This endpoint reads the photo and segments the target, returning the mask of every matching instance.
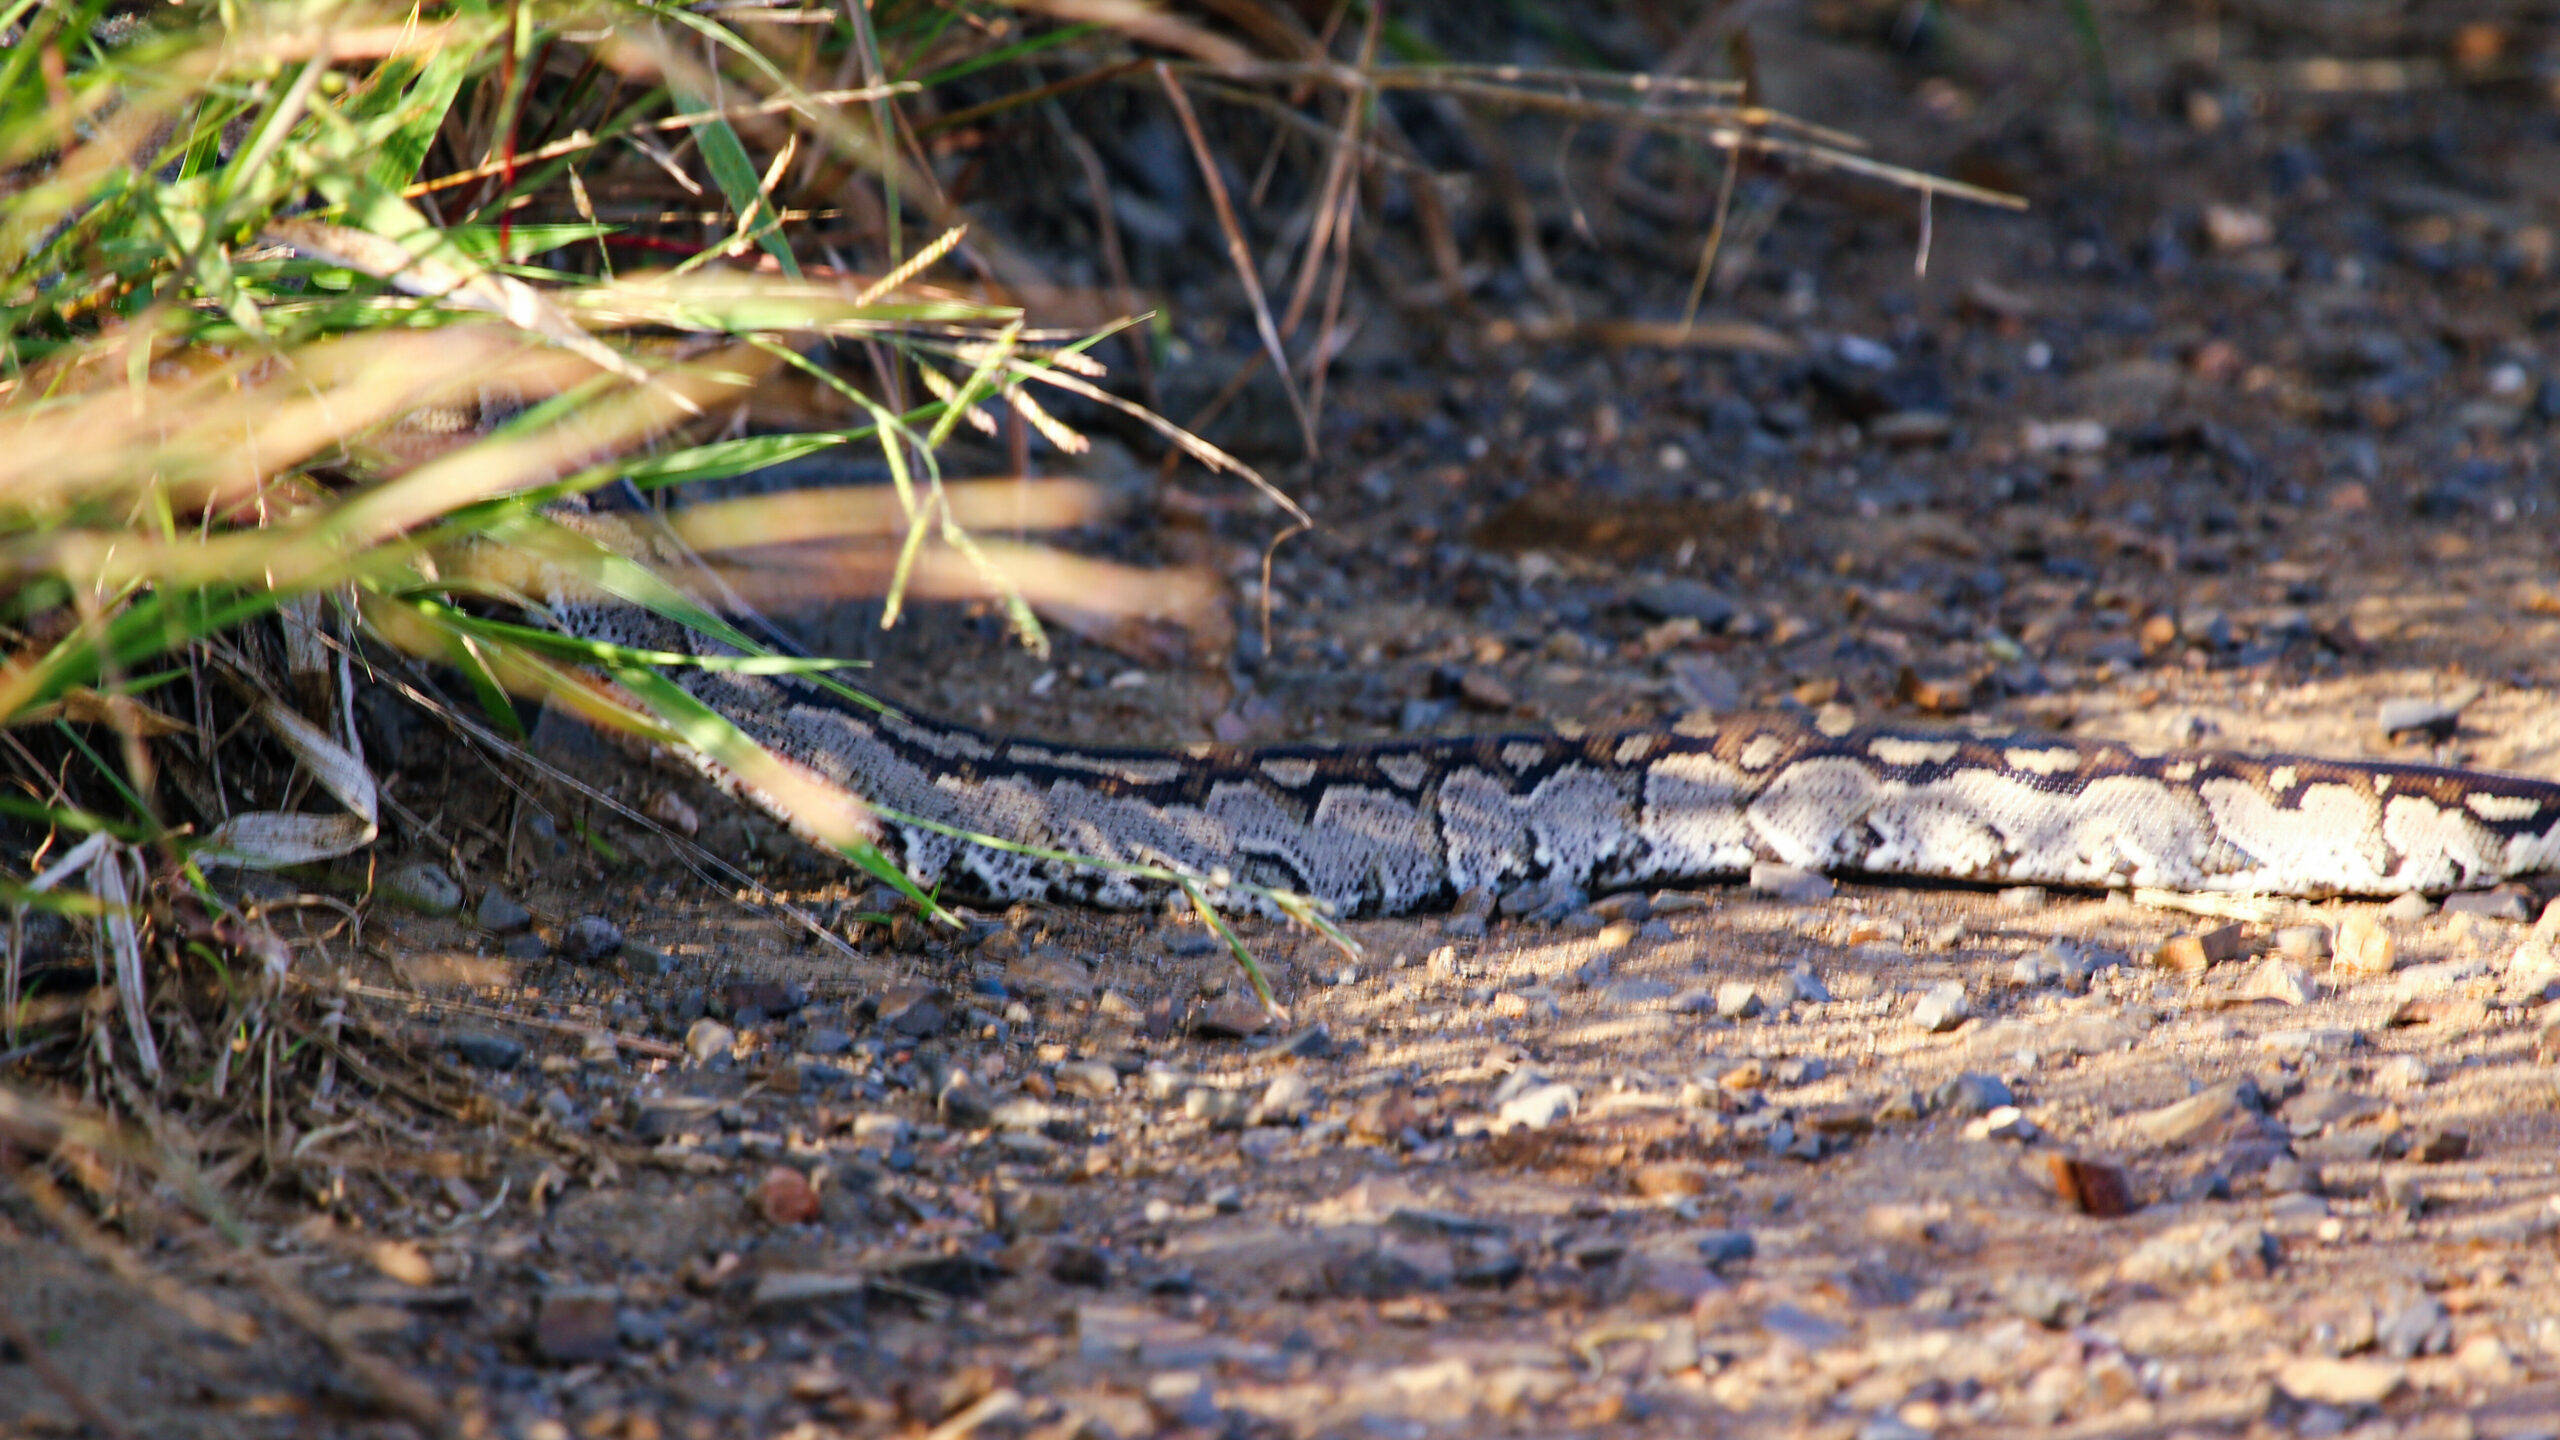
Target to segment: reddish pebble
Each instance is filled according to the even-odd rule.
[[[757,1193],[757,1209],[767,1222],[775,1225],[807,1223],[817,1218],[821,1208],[817,1193],[800,1171],[788,1166],[775,1166],[766,1173]]]

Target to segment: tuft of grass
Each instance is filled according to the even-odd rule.
[[[1115,239],[1104,167],[1071,108],[1100,90],[1177,120],[1261,347],[1312,455],[1380,185],[1401,186],[1447,297],[1469,287],[1438,180],[1399,128],[1389,96],[1660,133],[1697,148],[1835,168],[1990,204],[2007,199],[1889,166],[1721,81],[1455,63],[1380,9],[1351,7],[1317,29],[1279,0],[1152,6],[1113,0],[911,0],[783,10],[604,0],[395,4],[387,0],[0,0],[0,352],[0,902],[93,925],[117,986],[121,1026],[90,1025],[83,1054],[156,1088],[171,1082],[152,977],[197,962],[220,971],[215,1033],[269,1037],[292,958],[274,930],[205,883],[207,864],[283,868],[359,857],[385,834],[427,834],[369,769],[354,719],[365,656],[399,653],[452,667],[477,696],[490,734],[514,734],[525,697],[700,755],[791,809],[800,827],[935,913],[873,845],[867,810],[766,753],[666,673],[706,662],[798,670],[840,685],[825,662],[770,655],[569,501],[612,484],[659,492],[838,450],[875,454],[890,478],[881,495],[774,496],[685,509],[673,529],[730,594],[849,594],[994,596],[1025,645],[1046,646],[1043,613],[1209,601],[1199,580],[1140,573],[978,530],[1074,522],[1090,499],[1070,486],[946,476],[940,455],[961,431],[1073,453],[1084,417],[1149,428],[1169,453],[1261,488],[1286,538],[1307,515],[1233,457],[1107,387],[1098,354],[1127,347],[1151,376],[1153,338]],[[981,145],[1054,142],[1075,158],[1096,206],[1106,288],[1079,292],[971,223],[960,162]],[[741,652],[725,662],[577,640],[537,623],[548,595],[595,594],[650,610]],[[822,399],[831,419],[760,434],[758,396],[787,381]],[[290,774],[256,802],[226,769],[250,743]],[[1250,186],[1229,185],[1224,150],[1244,133],[1262,158]],[[31,1014],[14,941],[0,1001],[12,1025]],[[1149,871],[1205,907],[1223,878]],[[1270,199],[1284,156],[1302,169],[1297,199]],[[1297,896],[1270,901],[1334,934]]]

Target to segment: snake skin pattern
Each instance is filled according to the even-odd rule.
[[[2419,765],[2149,748],[2018,732],[1836,725],[1786,713],[1697,718],[1646,728],[1288,746],[1101,749],[998,736],[938,720],[866,710],[803,678],[685,670],[678,677],[693,694],[776,754],[883,810],[881,844],[918,883],[960,897],[1131,908],[1161,898],[1164,886],[1095,866],[1010,853],[899,820],[889,811],[1022,845],[1300,892],[1353,917],[1443,909],[1470,891],[1540,885],[1592,892],[1743,875],[1758,861],[1838,873],[1988,883],[2305,896],[2451,892],[2560,867],[2560,782]],[[575,634],[660,649],[707,648],[700,638],[627,607],[555,606],[554,622]]]

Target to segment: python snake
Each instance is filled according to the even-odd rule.
[[[2424,765],[2154,748],[2019,732],[1846,725],[1783,713],[1683,719],[1663,726],[1317,745],[1091,748],[996,735],[915,714],[867,710],[806,677],[685,669],[677,677],[696,698],[818,781],[879,807],[882,846],[918,884],[963,897],[1131,908],[1161,897],[1165,885],[1110,868],[970,843],[945,830],[993,836],[1016,845],[1301,893],[1348,917],[1443,909],[1471,892],[1563,887],[1586,893],[1739,876],[1765,861],[1834,873],[1992,883],[2302,896],[2446,893],[2560,867],[2560,782]],[[570,634],[650,648],[720,654],[718,643],[630,607],[562,599],[550,618]],[[790,820],[771,800],[713,770],[714,778]]]

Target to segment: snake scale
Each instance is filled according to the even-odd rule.
[[[917,883],[960,897],[1131,908],[1162,897],[1162,882],[960,840],[935,825],[1037,848],[1298,892],[1351,917],[1443,909],[1470,892],[1568,888],[1586,893],[1741,875],[1767,861],[1831,873],[1992,883],[2302,896],[2451,892],[2560,867],[2560,782],[2401,763],[2161,749],[2021,732],[1840,724],[1786,713],[1687,718],[1656,727],[1258,747],[1091,748],[996,735],[915,714],[869,710],[804,677],[685,669],[680,683],[762,745],[824,783],[879,807],[882,846]],[[628,606],[560,601],[551,622],[576,635],[651,648],[719,652],[717,643]],[[769,799],[714,771],[714,778],[781,813]]]

